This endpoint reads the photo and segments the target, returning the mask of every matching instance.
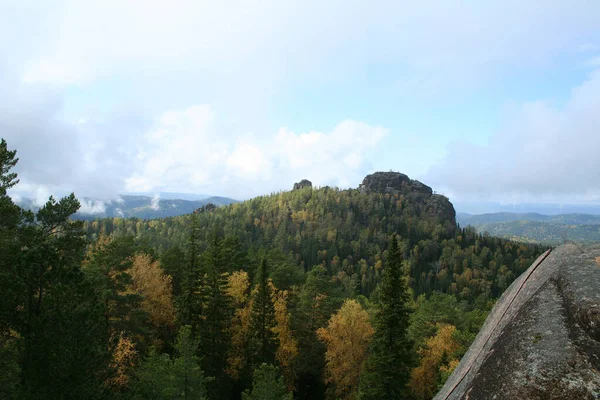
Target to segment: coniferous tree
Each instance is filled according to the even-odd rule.
[[[202,295],[200,291],[203,282],[200,267],[200,238],[198,213],[196,212],[191,215],[190,229],[184,270],[181,281],[181,291],[177,299],[178,311],[177,317],[179,325],[190,325],[193,336],[198,333],[202,310]]]
[[[223,239],[216,228],[211,234],[208,247],[202,255],[204,281],[201,288],[202,304],[201,326],[202,338],[200,347],[206,373],[216,379],[211,389],[214,394],[220,393],[221,397],[229,388],[227,383],[228,377],[226,373],[227,353],[230,343],[230,325],[232,313],[231,299],[228,293],[228,275],[226,271],[227,265],[223,253]]]
[[[399,248],[397,238],[394,233],[390,242],[387,260],[379,290],[379,299],[374,321],[375,332],[370,347],[370,355],[365,366],[365,370],[361,379],[359,395],[359,399],[398,399],[406,397],[407,390],[406,386],[414,363],[414,357],[412,351],[412,342],[408,339],[407,331],[409,324],[410,311],[408,302],[409,297],[402,271],[402,255]]]
[[[107,329],[113,329],[117,331],[128,330],[133,331],[137,329],[131,325],[130,313],[134,311],[143,297],[127,290],[132,285],[132,278],[130,272],[135,251],[134,237],[128,236],[116,238],[101,236],[96,244],[89,249],[83,264],[83,269],[102,297],[105,304]]]
[[[199,344],[198,340],[193,338],[190,326],[185,326],[180,329],[175,346],[176,354],[173,358],[166,354],[158,354],[155,349],[151,350],[149,357],[143,362],[136,375],[138,380],[134,387],[134,399],[168,400],[172,399],[195,400],[202,400],[207,398],[206,384],[212,379],[205,377],[200,365],[200,360],[196,355]]]
[[[268,277],[268,268],[266,260],[263,258],[256,277],[256,285],[254,289],[252,300],[251,323],[251,331],[253,334],[253,338],[251,342],[253,360],[251,364],[255,366],[264,363],[272,364],[274,361],[276,346],[273,329],[275,325],[275,317],[274,300],[272,290]]]
[[[278,368],[268,364],[264,363],[254,371],[252,389],[247,389],[242,395],[242,400],[293,400],[293,395],[287,391],[283,379],[279,374]]]
[[[21,217],[21,211],[12,201],[6,191],[18,183],[17,175],[9,171],[17,164],[16,151],[9,151],[6,142],[3,138],[0,143],[0,281],[2,285],[0,292],[0,370],[6,371],[0,375],[0,398],[14,399],[17,395],[20,371],[20,367],[18,363],[17,336],[10,330],[14,328],[13,322],[19,305],[19,294],[22,288],[14,279],[17,273],[17,262],[19,254],[19,241],[14,239],[18,234],[18,230]]]
[[[326,325],[333,312],[341,305],[342,300],[323,266],[319,265],[314,267],[307,275],[307,280],[299,296],[294,324],[297,333],[298,343],[297,371],[298,375],[298,390],[301,398],[313,398],[321,396],[325,389],[322,380],[325,363],[325,345],[318,340],[316,331]]]
[[[20,289],[17,301],[19,305],[12,322],[12,330],[17,334],[20,349],[22,394],[18,398],[30,399],[55,398],[96,398],[100,395],[103,373],[106,368],[106,350],[104,343],[103,304],[80,267],[83,257],[85,244],[81,236],[81,223],[69,221],[69,216],[78,210],[79,204],[73,194],[57,202],[52,197],[34,216],[27,212],[17,237],[21,242],[21,251],[17,265],[10,278]]]

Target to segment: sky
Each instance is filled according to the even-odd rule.
[[[357,187],[366,174],[381,170],[400,171],[431,186],[457,203],[490,202],[501,204],[535,203],[600,204],[600,1],[490,1],[305,1],[70,0],[0,0],[0,134],[20,157],[16,170],[22,182],[10,193],[15,197],[31,197],[40,202],[51,194],[61,196],[67,193],[109,200],[129,192],[169,192],[210,194],[244,199],[290,188],[303,177],[320,186]]]

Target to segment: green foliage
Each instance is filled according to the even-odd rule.
[[[173,290],[173,294],[176,298],[180,296],[182,291],[184,270],[186,270],[186,256],[184,251],[178,246],[174,246],[161,254],[160,259],[160,263],[164,272],[172,278]]]
[[[549,245],[555,245],[570,241],[587,244],[600,242],[600,224],[579,224],[555,222],[533,221],[511,221],[507,222],[488,223],[476,226],[477,230],[481,232],[487,232],[491,235],[504,238],[532,243],[541,243]]]
[[[325,345],[317,337],[316,333],[318,329],[326,326],[331,316],[343,303],[340,289],[334,285],[323,266],[315,266],[307,275],[307,279],[299,294],[293,321],[294,329],[297,333],[299,349],[297,363],[297,370],[299,377],[298,389],[301,394],[309,398],[317,396],[323,389],[322,377],[325,365]]]
[[[150,354],[142,364],[136,374],[137,380],[133,388],[134,399],[154,400],[187,399],[207,399],[206,385],[212,378],[206,378],[200,366],[200,360],[196,355],[200,341],[193,339],[190,326],[185,326],[180,329],[176,343],[176,357],[172,358],[167,354],[158,354],[155,349],[151,349]]]
[[[203,285],[200,262],[200,257],[201,253],[200,248],[199,229],[198,214],[192,214],[189,229],[189,235],[186,248],[185,259],[182,261],[184,265],[181,275],[179,294],[177,296],[178,321],[180,325],[191,325],[192,333],[197,334],[201,320],[202,306],[202,295],[199,288]],[[171,264],[167,264],[170,268]]]
[[[232,310],[231,299],[227,293],[227,270],[228,266],[224,254],[224,241],[219,231],[215,228],[206,249],[202,255],[203,275],[202,285],[200,291],[202,302],[200,329],[202,337],[200,347],[203,358],[203,369],[211,376],[215,376],[215,382],[211,389],[213,394],[222,393],[228,389],[228,378],[225,373],[227,351],[229,346],[230,336],[229,326],[231,322]]]
[[[408,302],[409,298],[404,278],[402,274],[402,259],[396,235],[393,235],[389,246],[387,262],[384,269],[374,321],[375,332],[370,347],[370,356],[365,365],[365,372],[361,382],[359,398],[364,399],[401,398],[405,397],[406,391],[405,387],[409,379],[411,369],[414,363],[412,349],[412,343],[407,334],[409,323],[410,311]]]
[[[261,365],[265,363],[273,364],[274,360],[276,345],[273,330],[275,323],[275,315],[273,293],[268,278],[268,269],[266,260],[263,259],[257,273],[255,286],[252,298],[251,323],[251,330],[253,337],[251,341],[252,355],[252,365]]]
[[[104,304],[104,318],[107,340],[114,340],[118,332],[125,331],[141,335],[146,334],[144,326],[149,316],[138,308],[142,299],[140,295],[127,290],[132,282],[129,270],[132,265],[132,258],[136,250],[132,236],[125,236],[112,239],[107,239],[98,243],[88,254],[85,264],[84,271]]]
[[[252,390],[247,389],[242,395],[242,400],[293,400],[293,395],[287,391],[282,377],[280,376],[278,368],[268,364],[264,363],[253,372],[253,379]]]
[[[0,375],[0,398],[8,400],[16,400],[20,391],[20,377],[21,371],[18,358],[18,350],[14,339],[3,339],[0,348],[0,371],[3,371]]]
[[[14,186],[19,182],[16,173],[11,173],[10,170],[17,164],[18,160],[16,157],[16,150],[9,151],[7,143],[4,139],[1,139],[0,144],[0,196],[5,196],[8,189]]]
[[[375,332],[360,387],[363,398],[393,398],[404,395],[404,385],[419,349],[435,337],[438,323],[452,324],[453,362],[466,350],[486,316],[493,302],[546,248],[479,234],[474,228],[459,229],[449,217],[436,215],[416,196],[323,188],[306,188],[264,196],[216,209],[205,208],[191,215],[153,220],[111,218],[80,223],[67,219],[79,208],[74,196],[50,202],[35,215],[16,207],[5,191],[18,180],[9,170],[16,164],[16,154],[0,143],[0,282],[0,347],[5,381],[19,373],[18,385],[1,385],[0,394],[20,398],[95,398],[100,397],[177,398],[185,395],[188,383],[196,388],[190,396],[207,395],[212,398],[236,398],[250,385],[252,367],[272,359],[272,297],[268,275],[279,290],[286,290],[286,311],[292,315],[289,336],[297,346],[297,356],[282,368],[298,398],[324,398],[327,388],[324,381],[325,347],[316,335],[347,298],[354,298],[373,315]],[[187,326],[175,345],[174,331],[158,332],[141,308],[144,298],[132,290],[131,260],[140,250],[159,259],[165,272],[171,275],[176,298],[177,326]],[[254,386],[245,398],[288,398],[288,391],[268,391],[282,386],[273,366],[256,369]],[[250,301],[245,298],[235,311],[227,289],[229,274],[242,270],[255,282]],[[130,338],[124,383],[117,391],[102,386],[115,376],[115,344],[118,337]],[[229,355],[242,363],[235,384],[224,372]],[[253,340],[231,343],[231,326]],[[203,372],[216,379],[208,384]],[[441,374],[436,384],[442,384],[445,376]],[[443,365],[451,356],[440,357]]]

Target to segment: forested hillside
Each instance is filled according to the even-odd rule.
[[[231,204],[236,202],[236,200],[224,197],[214,196],[196,200],[168,199],[137,195],[121,195],[118,199],[109,201],[94,199],[80,199],[87,207],[81,209],[70,217],[73,219],[86,220],[92,220],[102,218],[112,218],[116,217],[127,218],[132,218],[151,219],[188,214],[201,207],[211,204],[218,206]],[[22,199],[18,203],[19,207],[35,211],[40,207],[36,207],[31,199]]]
[[[545,215],[534,213],[521,214],[517,213],[496,213],[476,215],[462,214],[458,213],[457,219],[460,225],[464,226],[471,225],[480,233],[486,232],[494,236],[527,242],[554,245],[565,242],[586,243],[595,243],[600,241],[600,215],[578,214]]]
[[[5,192],[18,182],[10,171],[17,159],[4,141],[0,147],[0,361],[0,398],[16,399],[79,398],[98,399],[320,399],[431,398],[453,370],[475,336],[496,298],[545,248],[477,234],[472,228],[457,229],[453,204],[427,186],[398,173],[377,173],[366,177],[358,189],[314,188],[306,181],[295,189],[217,208],[205,207],[189,215],[151,220],[113,218],[81,222],[69,218],[80,206],[74,196],[50,201],[35,214],[16,207]]]

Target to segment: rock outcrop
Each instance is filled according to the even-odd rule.
[[[445,196],[438,194],[434,194],[432,188],[417,180],[410,179],[407,175],[397,172],[376,172],[366,176],[358,189],[363,193],[369,193],[374,192],[383,193],[398,194],[402,195],[412,203],[420,206],[421,210],[426,216],[437,218],[443,221],[447,221],[452,225],[456,225],[455,219],[456,215],[454,207],[449,200]]]
[[[293,190],[298,190],[307,187],[312,187],[312,182],[306,179],[302,179],[300,182],[296,182],[293,187]]]
[[[435,398],[440,400],[451,399],[545,399],[600,399],[600,245],[588,247],[566,244],[544,254],[506,290],[489,315],[482,329],[454,372]]]
[[[416,180],[410,179],[407,175],[397,172],[376,172],[365,177],[362,183],[359,187],[359,190],[364,193],[372,192],[391,193],[397,193],[412,194],[417,193],[429,196],[433,193],[432,189],[428,186]]]

